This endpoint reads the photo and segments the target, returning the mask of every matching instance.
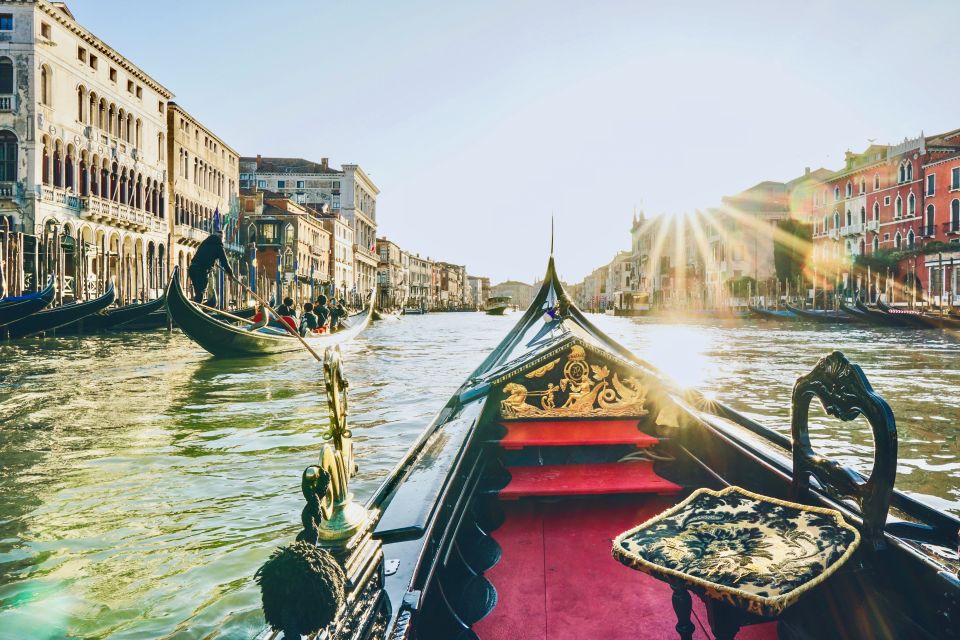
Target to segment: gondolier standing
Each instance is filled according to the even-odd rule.
[[[210,270],[218,260],[227,276],[233,278],[233,272],[228,262],[223,243],[222,234],[218,218],[213,231],[199,246],[187,270],[194,289],[194,302],[202,303],[208,284]]]

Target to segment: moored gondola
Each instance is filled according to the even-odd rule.
[[[250,324],[241,322],[236,324],[220,319],[227,316],[217,311],[217,317],[206,311],[187,297],[182,290],[179,269],[175,269],[166,291],[167,308],[174,323],[191,339],[213,355],[221,357],[245,357],[298,351],[304,348],[299,339],[288,331],[271,326],[249,331]],[[320,349],[351,340],[364,330],[370,321],[370,314],[373,308],[373,291],[367,311],[349,316],[342,330],[325,334],[309,334],[305,339],[314,348]]]
[[[76,322],[56,330],[58,334],[81,334],[112,330],[125,327],[129,324],[137,322],[144,322],[147,317],[158,312],[164,313],[165,303],[165,296],[160,296],[159,298],[143,303],[136,303],[125,305],[111,309],[106,309],[83,318]]]
[[[716,638],[734,638],[739,627],[754,624],[750,638],[953,639],[960,621],[960,584],[956,552],[960,520],[894,489],[898,441],[893,414],[859,369],[834,351],[796,382],[792,398],[790,439],[692,391],[682,389],[593,326],[566,296],[551,259],[542,287],[518,324],[467,379],[363,508],[348,490],[355,465],[345,417],[345,388],[335,355],[328,352],[325,376],[332,417],[319,462],[304,471],[301,486],[306,502],[296,543],[278,550],[257,574],[268,624],[261,637],[381,638],[426,640],[596,638],[608,640],[710,637],[702,627],[709,623]],[[817,455],[810,442],[806,414],[815,396],[832,415],[847,421],[862,415],[871,424],[876,450],[869,478]],[[692,608],[690,591],[704,604]]]
[[[909,319],[875,309],[869,307],[861,301],[855,301],[855,308],[870,319],[873,323],[883,326],[887,326],[905,328],[920,328],[918,324]]]
[[[878,300],[877,305],[878,309],[903,321],[911,324],[919,328],[927,328],[960,329],[960,319],[950,317],[946,315],[935,313],[923,313],[918,311],[894,307],[887,304],[883,300]]]
[[[9,338],[21,338],[54,330],[68,325],[100,311],[112,304],[115,299],[115,290],[112,280],[106,291],[98,297],[88,301],[71,303],[40,311],[8,325],[0,331],[6,331]]]
[[[829,324],[846,324],[865,321],[858,317],[838,311],[805,309],[788,304],[786,304],[787,309],[803,319],[818,323]]]
[[[776,310],[750,306],[749,309],[752,314],[757,317],[763,319],[781,321],[796,321],[800,319],[798,315],[789,310]]]
[[[52,302],[56,292],[55,277],[51,275],[45,288],[39,292],[15,297],[7,297],[0,299],[0,328],[38,312],[44,309]]]

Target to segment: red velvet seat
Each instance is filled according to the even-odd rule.
[[[638,430],[638,420],[627,420],[579,421],[503,422],[502,426],[507,429],[507,433],[499,442],[504,449],[520,449],[525,447],[542,446],[616,445],[623,444],[644,448],[656,445],[659,440]]]
[[[508,500],[528,496],[564,496],[638,493],[670,495],[680,491],[681,487],[657,475],[654,471],[652,463],[647,461],[633,461],[617,463],[595,464],[579,464],[507,467],[507,471],[511,474],[511,481],[499,493],[500,498]]]

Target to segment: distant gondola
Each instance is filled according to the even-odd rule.
[[[740,625],[766,622],[750,630],[752,639],[870,638],[874,640],[955,638],[960,614],[957,552],[959,519],[896,490],[897,436],[894,416],[857,367],[837,351],[825,357],[782,399],[793,420],[774,431],[698,393],[684,390],[600,331],[576,308],[560,282],[551,257],[542,286],[520,321],[443,406],[431,424],[364,506],[354,502],[347,483],[356,470],[345,409],[339,364],[324,371],[332,421],[317,463],[303,471],[301,486],[306,502],[296,543],[278,550],[257,574],[269,629],[258,637],[423,640],[594,638],[656,640],[708,636],[691,618],[690,589],[706,603],[707,615],[695,614],[721,638],[734,638]],[[818,398],[832,416],[868,418],[876,448],[869,478],[824,456],[810,444],[807,416],[811,401]],[[408,383],[411,394],[434,382],[425,375]]]
[[[874,323],[879,325],[904,328],[919,328],[916,323],[908,319],[876,309],[872,309],[859,300],[855,302],[856,309],[865,315]]]
[[[801,319],[798,315],[788,310],[773,310],[750,306],[749,309],[754,315],[762,319],[768,319],[780,321],[795,321]]]
[[[112,309],[105,309],[97,313],[92,314],[78,321],[57,330],[58,335],[68,333],[72,334],[91,333],[110,330],[124,327],[131,323],[142,321],[152,314],[159,312],[164,313],[165,297],[161,296],[157,299],[143,303],[135,303],[122,306]]]
[[[7,297],[0,299],[0,327],[10,324],[40,311],[47,307],[52,301],[56,293],[55,277],[51,274],[47,286],[42,290],[35,293],[14,297]]]
[[[100,296],[89,301],[71,303],[41,311],[6,326],[4,330],[8,333],[10,338],[21,338],[63,327],[96,313],[112,304],[115,299],[115,290],[112,281],[106,292]]]
[[[270,326],[253,331],[248,330],[246,326],[241,326],[216,318],[188,298],[183,292],[180,279],[179,268],[175,269],[166,291],[167,308],[174,323],[191,339],[213,355],[221,357],[244,357],[298,351],[305,349],[299,340],[288,331]],[[305,338],[312,347],[319,349],[348,341],[354,338],[369,324],[373,301],[371,296],[370,305],[365,312],[355,314],[347,319],[346,328],[333,333],[321,334],[310,334]]]
[[[917,311],[897,308],[887,304],[881,300],[877,300],[877,306],[881,311],[920,328],[960,329],[960,319],[934,313],[922,313]]]
[[[842,311],[818,310],[805,309],[786,304],[787,309],[804,319],[819,323],[830,324],[853,323],[866,321],[851,315],[843,313]]]
[[[857,321],[861,323],[870,324],[884,324],[875,320],[870,316],[862,311],[844,302],[840,302],[840,311]]]

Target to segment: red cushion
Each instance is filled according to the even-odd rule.
[[[281,320],[289,326],[296,332],[298,328],[295,318],[288,316],[281,316]]]
[[[658,439],[638,430],[638,420],[580,421],[506,422],[501,424],[509,431],[499,443],[505,449],[518,449],[530,446],[610,445],[619,444],[628,444],[640,447],[649,447],[657,444]]]
[[[502,499],[514,499],[525,496],[562,496],[630,493],[651,493],[666,495],[680,491],[681,487],[657,475],[650,461],[636,461],[619,463],[554,465],[507,467],[511,479],[507,486],[498,493]]]

